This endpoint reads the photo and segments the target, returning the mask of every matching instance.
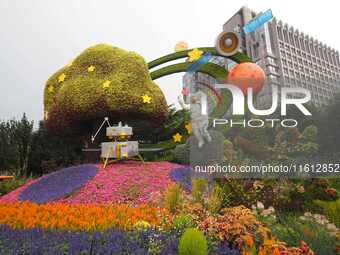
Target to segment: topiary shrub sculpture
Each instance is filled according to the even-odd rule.
[[[203,233],[200,231],[194,228],[188,228],[184,233],[180,239],[179,246],[179,255],[207,255],[208,253],[207,242],[205,237]]]
[[[168,110],[165,98],[161,90],[151,79],[147,65],[143,58],[139,54],[104,44],[99,44],[85,50],[69,64],[59,70],[49,78],[46,84],[44,94],[44,112],[45,126],[50,130],[63,133],[89,134],[102,122],[104,117],[109,117],[111,122],[123,121],[134,127],[134,133],[149,132],[149,128],[154,127],[164,122],[167,117]]]

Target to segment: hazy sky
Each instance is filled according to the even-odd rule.
[[[313,1],[309,0],[251,0],[245,1],[233,0],[93,0],[0,0],[0,119],[20,117],[25,111],[29,118],[37,121],[42,119],[43,103],[43,90],[46,79],[59,68],[67,63],[87,47],[99,43],[106,43],[137,52],[143,56],[148,61],[166,54],[173,52],[176,42],[183,40],[188,42],[190,47],[213,46],[216,37],[222,30],[222,26],[241,6],[245,5],[258,12],[271,8],[275,16],[336,49],[340,50],[340,43],[339,22],[337,18],[339,14],[340,1],[334,0]],[[169,104],[176,102],[176,98],[181,89],[181,73],[156,80],[164,92]]]

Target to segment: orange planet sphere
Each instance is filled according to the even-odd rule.
[[[256,94],[262,90],[266,77],[265,73],[261,67],[254,63],[248,62],[244,62],[246,63],[241,63],[236,65],[233,69],[230,70],[227,78],[227,82],[236,86],[242,90],[245,96],[247,94],[247,90],[249,87],[253,88],[253,93]]]

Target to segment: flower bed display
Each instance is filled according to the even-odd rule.
[[[27,188],[23,189],[19,196],[19,200],[24,201],[28,201],[38,203],[46,203],[63,197],[78,189],[95,176],[98,171],[98,167],[95,165],[89,164],[66,168],[43,177],[28,186]]]
[[[171,217],[166,209],[157,208],[146,205],[142,205],[138,207],[133,207],[129,205],[120,204],[106,205],[74,205],[55,203],[42,205],[26,202],[21,203],[0,203],[0,225],[7,225],[15,229],[28,229],[33,228],[56,229],[79,231],[80,230],[87,231],[92,230],[104,230],[115,227],[121,229],[132,229],[137,222],[142,221],[148,222],[152,226],[157,226],[171,222]]]
[[[156,249],[160,249],[161,254],[166,255],[172,255],[177,254],[177,248],[178,242],[176,234],[157,231],[158,230],[139,231],[127,232],[115,229],[111,229],[103,232],[74,232],[66,231],[46,230],[37,228],[29,229],[13,229],[7,226],[0,225],[0,254],[9,254],[13,255],[26,254],[68,254],[72,255],[81,254],[130,254],[145,255]]]
[[[170,177],[170,171],[174,168],[178,167],[179,165],[167,162],[148,162],[143,164],[140,162],[132,162],[117,163],[110,165],[104,169],[100,170],[96,176],[76,193],[67,198],[59,200],[58,202],[75,203],[124,203],[139,204],[148,202],[152,197],[153,193],[165,190],[167,186],[173,182]]]

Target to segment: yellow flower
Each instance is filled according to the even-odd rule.
[[[193,124],[189,123],[185,125],[186,131],[187,129],[188,134],[191,134],[192,132],[192,125]]]
[[[107,80],[102,84],[102,85],[104,89],[109,87],[111,83],[111,81]]]
[[[189,62],[192,62],[197,60],[201,57],[204,52],[196,48],[195,49],[189,52],[188,53],[189,58]]]
[[[140,220],[136,222],[134,226],[136,229],[147,229],[151,226],[148,222],[143,220]]]
[[[63,73],[58,77],[58,81],[59,83],[64,82],[64,81],[66,77],[67,76]]]
[[[91,72],[95,71],[96,67],[95,69],[95,66],[91,65],[92,66],[89,66],[87,70],[89,71],[87,72]]]
[[[182,138],[182,137],[183,136],[178,133],[177,133],[173,136],[174,142],[181,142]]]
[[[151,100],[152,98],[146,94],[142,96],[143,102],[143,103],[147,103],[150,104],[151,102]]]

